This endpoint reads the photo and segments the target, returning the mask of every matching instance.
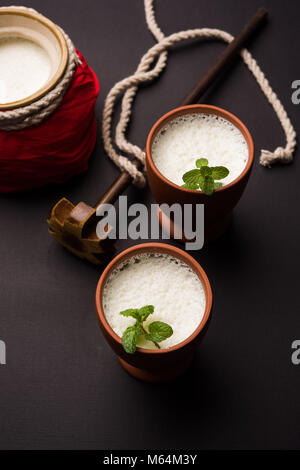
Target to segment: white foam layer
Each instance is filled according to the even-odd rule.
[[[27,39],[13,37],[6,39],[0,39],[0,103],[10,103],[27,97],[39,90],[45,84],[49,77],[51,72],[51,62],[50,58],[45,50],[37,44]]]
[[[228,168],[230,172],[228,176],[220,181],[225,185],[229,183],[238,177],[244,169],[248,160],[248,147],[244,137],[240,131],[230,122],[224,118],[213,115],[208,115],[201,113],[194,113],[179,117],[171,121],[159,131],[152,144],[152,158],[158,170],[168,179],[174,183],[181,186],[183,184],[182,177],[184,173],[195,168],[195,161],[199,158],[207,158],[209,162],[209,166],[224,166]]]
[[[126,328],[136,323],[133,318],[121,316],[118,312],[130,308],[140,308],[146,305],[153,305],[155,309],[145,322],[144,326],[154,321],[162,321],[168,323],[173,329],[173,335],[159,344],[163,348],[168,348],[183,341],[192,334],[202,320],[204,314],[206,303],[205,293],[201,282],[196,274],[184,263],[173,257],[159,254],[143,254],[134,257],[114,271],[108,279],[104,288],[102,301],[104,313],[112,329],[121,337]],[[146,348],[154,348],[153,343],[145,340],[139,342],[139,346]]]

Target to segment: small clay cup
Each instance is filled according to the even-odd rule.
[[[124,369],[136,378],[149,382],[165,382],[173,379],[183,372],[189,365],[194,357],[195,349],[204,336],[207,330],[211,316],[212,302],[212,293],[210,283],[203,269],[192,257],[182,250],[170,245],[161,243],[146,243],[134,246],[122,252],[113,259],[103,272],[99,280],[96,291],[96,307],[101,329],[108,343],[117,355],[120,362]],[[121,264],[134,256],[143,253],[160,253],[166,255],[170,255],[184,262],[194,271],[201,281],[204,288],[206,299],[206,305],[204,315],[200,323],[192,334],[186,339],[180,343],[168,349],[150,349],[138,348],[134,354],[130,354],[126,353],[122,346],[121,339],[113,330],[110,326],[106,318],[103,310],[102,301],[103,290],[107,280],[112,272]]]
[[[148,136],[146,146],[146,164],[148,180],[151,191],[155,199],[158,204],[166,203],[171,206],[174,203],[178,203],[182,206],[185,204],[192,204],[193,208],[197,204],[204,204],[204,214],[205,225],[204,230],[205,238],[205,242],[218,238],[227,228],[230,222],[232,211],[241,197],[247,184],[253,164],[254,154],[254,145],[253,140],[249,131],[243,123],[235,116],[226,110],[214,106],[197,104],[177,108],[166,114],[157,121],[152,128]],[[151,152],[153,140],[162,127],[175,118],[192,113],[197,113],[212,114],[223,117],[229,121],[240,130],[244,137],[248,146],[248,161],[242,173],[232,182],[216,190],[209,196],[198,190],[191,190],[180,187],[169,180],[159,172],[152,158]],[[159,219],[162,226],[166,223],[164,214],[160,211]],[[172,232],[172,220],[171,222],[171,234]]]

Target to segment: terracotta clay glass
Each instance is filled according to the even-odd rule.
[[[235,207],[243,193],[248,181],[253,163],[254,155],[254,147],[253,140],[248,129],[237,117],[225,110],[214,106],[198,104],[180,107],[173,110],[166,114],[157,121],[152,128],[148,136],[146,146],[146,161],[147,175],[150,188],[153,195],[158,204],[166,203],[171,206],[173,203],[186,204],[204,204],[205,222],[205,241],[216,239],[225,231],[230,222],[233,208]],[[232,182],[216,190],[209,196],[198,190],[189,190],[175,184],[162,175],[155,165],[151,155],[152,142],[160,129],[173,119],[191,113],[197,113],[212,114],[223,117],[229,121],[240,130],[244,137],[248,146],[248,161],[242,173]],[[159,214],[160,223],[163,225],[165,217],[161,211]]]
[[[124,369],[136,378],[146,381],[153,382],[159,382],[171,380],[183,372],[191,362],[194,356],[196,346],[203,338],[207,330],[211,314],[212,304],[212,293],[209,281],[203,269],[192,257],[182,250],[170,245],[159,243],[147,243],[134,246],[117,255],[106,268],[102,274],[99,280],[96,291],[96,307],[101,329],[109,345],[117,355],[120,362]],[[186,264],[194,271],[201,281],[203,286],[206,298],[206,305],[204,314],[200,323],[196,328],[192,335],[180,343],[168,349],[159,349],[155,350],[151,349],[138,348],[134,354],[129,354],[124,351],[122,344],[121,339],[113,330],[110,326],[105,316],[102,305],[103,288],[112,271],[125,261],[132,257],[142,253],[159,253],[172,256],[182,261]]]

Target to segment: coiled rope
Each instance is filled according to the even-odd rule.
[[[149,82],[158,77],[167,64],[167,49],[180,41],[197,38],[216,38],[229,43],[235,38],[226,31],[208,28],[194,29],[175,33],[165,37],[157,24],[154,13],[153,0],[144,0],[145,13],[147,25],[157,42],[142,58],[134,74],[116,83],[107,95],[104,106],[102,125],[102,133],[105,150],[114,163],[121,169],[128,172],[137,186],[141,187],[145,186],[145,154],[143,150],[127,140],[125,134],[131,116],[133,101],[140,84]],[[265,96],[273,108],[280,122],[286,136],[286,147],[278,147],[273,151],[261,150],[260,161],[261,165],[269,167],[276,162],[288,163],[292,161],[296,143],[296,132],[282,104],[273,90],[263,72],[251,54],[247,49],[243,49],[240,54],[244,62],[255,78]],[[112,117],[116,101],[121,93],[124,93],[121,106],[121,112],[115,135],[115,144],[113,144],[111,134]],[[143,164],[143,171],[139,170],[133,162],[117,151],[116,146],[120,150],[134,155]],[[149,69],[157,57],[157,61],[152,69]]]

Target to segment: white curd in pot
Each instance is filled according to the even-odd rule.
[[[161,348],[169,348],[183,341],[191,335],[199,325],[204,315],[206,304],[206,297],[202,283],[197,275],[188,265],[174,257],[168,255],[144,253],[134,256],[114,270],[107,280],[103,290],[102,303],[104,313],[108,322],[117,335],[121,337],[126,328],[136,323],[134,318],[120,315],[120,311],[130,308],[140,308],[146,305],[154,305],[154,313],[150,315],[144,323],[146,330],[148,324],[154,321],[161,321],[171,325],[174,334],[160,343]],[[146,340],[142,337],[137,346],[151,349],[155,347],[152,342]]]
[[[45,85],[51,74],[51,61],[47,51],[33,41],[18,37],[12,37],[8,38],[0,38],[0,104],[11,103],[25,98],[36,92]]]

